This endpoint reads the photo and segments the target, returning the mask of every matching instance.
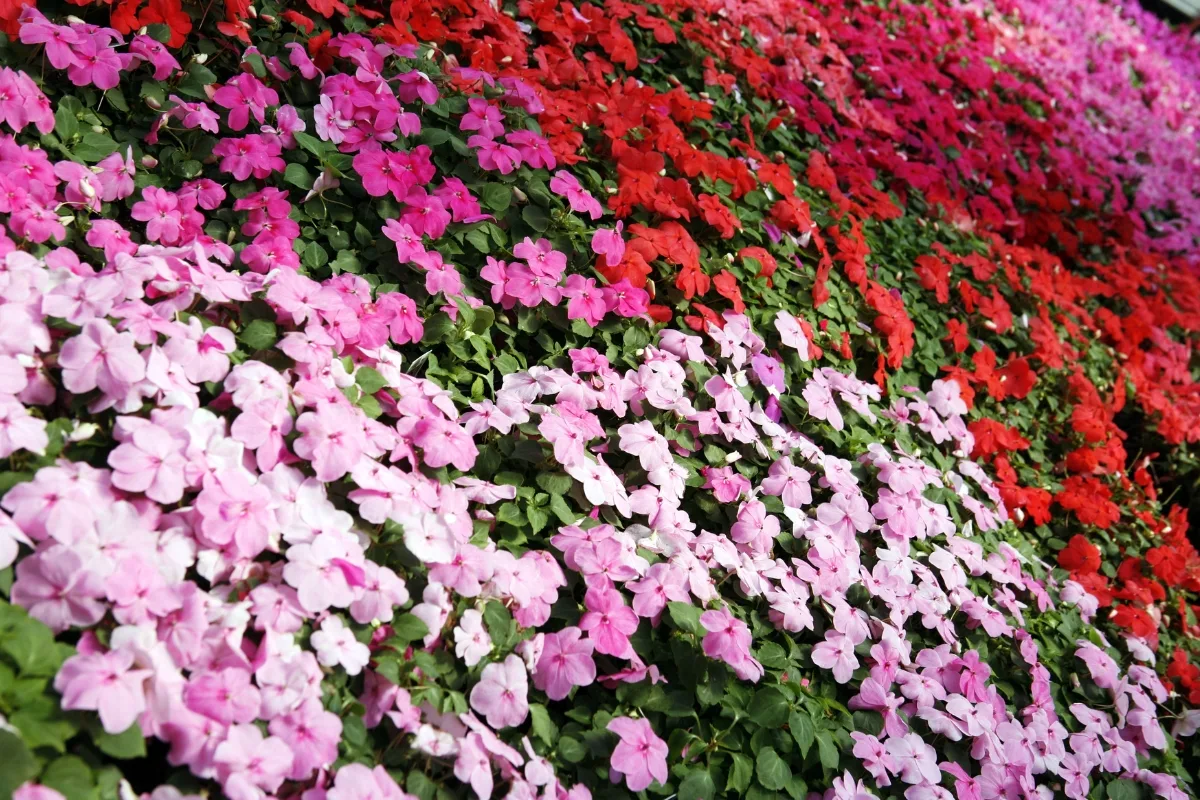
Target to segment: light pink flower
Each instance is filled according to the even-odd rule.
[[[535,686],[546,693],[551,700],[560,700],[566,697],[573,687],[591,685],[595,679],[597,672],[592,654],[595,646],[591,639],[583,639],[581,630],[576,627],[567,627],[558,632],[545,635],[542,651],[533,674]]]
[[[102,653],[78,654],[67,659],[55,677],[54,687],[62,696],[62,707],[67,710],[90,710],[98,712],[104,730],[112,735],[122,733],[131,726],[146,708],[145,684],[152,674],[150,670],[134,669],[134,653],[126,648]]]
[[[528,715],[528,678],[524,663],[518,656],[509,654],[503,663],[493,663],[484,667],[480,682],[475,685],[470,694],[470,705],[485,717],[490,727],[498,729],[520,725]]]
[[[656,782],[664,785],[668,779],[666,757],[668,753],[667,744],[655,734],[648,720],[623,717],[612,718],[606,729],[616,734],[620,740],[609,759],[615,783],[623,776],[628,789],[633,792],[639,792]]]

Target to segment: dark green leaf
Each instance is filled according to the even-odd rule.
[[[767,789],[777,791],[783,790],[791,777],[791,769],[772,747],[764,747],[758,752],[756,760],[756,775],[760,784]]]

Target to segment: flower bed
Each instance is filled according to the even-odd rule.
[[[180,5],[179,0],[0,7],[8,40],[0,49],[0,591],[0,794],[31,800],[222,795],[235,799],[711,797],[1170,798],[1193,797],[1200,715],[1200,558],[1188,539],[1187,509],[1159,489],[1195,480],[1200,401],[1191,358],[1200,322],[1195,189],[1197,50],[1139,13],[1091,0],[1066,7],[1034,0],[823,6],[792,0],[484,4],[453,2]]]

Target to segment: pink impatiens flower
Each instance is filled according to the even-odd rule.
[[[610,759],[613,781],[617,782],[623,776],[628,789],[633,792],[642,791],[656,781],[664,785],[668,779],[666,757],[668,753],[667,744],[655,734],[648,720],[617,716],[608,723],[607,728],[621,739],[614,749]]]
[[[848,683],[859,663],[854,651],[854,642],[850,637],[836,631],[827,631],[825,640],[812,648],[811,657],[815,665],[823,668],[832,670],[835,680],[839,683]]]
[[[520,725],[528,715],[528,680],[526,668],[520,657],[510,653],[502,663],[493,663],[484,667],[480,681],[473,688],[470,694],[470,706],[485,716],[489,726],[496,729]]]
[[[55,677],[54,687],[62,696],[62,707],[67,710],[93,710],[98,712],[104,730],[111,734],[119,734],[129,728],[146,708],[145,684],[152,674],[150,670],[134,669],[134,653],[127,648],[102,653],[78,654],[68,659]]]
[[[252,724],[241,724],[230,727],[226,739],[216,748],[213,758],[218,777],[222,782],[225,794],[233,800],[249,800],[262,797],[264,792],[273,794],[283,782],[292,769],[293,756],[290,748],[284,740],[276,736],[264,737],[259,728]]]
[[[321,664],[329,667],[340,666],[348,675],[358,675],[370,660],[370,651],[367,645],[358,642],[351,630],[345,627],[344,622],[338,616],[329,616],[321,624],[320,629],[312,634],[311,641]]]
[[[74,394],[82,394],[97,388],[108,395],[117,396],[124,394],[128,387],[144,378],[146,366],[136,348],[133,333],[118,333],[106,320],[92,320],[86,324],[80,334],[63,343],[58,362],[63,369],[62,377],[64,386]]]
[[[545,634],[542,651],[533,674],[535,686],[553,700],[560,700],[566,697],[573,687],[591,685],[595,679],[597,672],[593,657],[594,643],[591,639],[583,639],[581,629],[574,627],[568,627],[558,632]]]
[[[131,215],[134,219],[147,223],[145,231],[146,239],[172,246],[179,241],[182,223],[182,215],[178,197],[175,193],[152,186],[146,186],[141,193],[143,199],[133,205]]]
[[[638,618],[634,611],[625,604],[622,594],[610,585],[599,583],[586,590],[585,605],[588,610],[582,615],[578,627],[587,633],[597,652],[620,658],[627,658],[631,650],[629,638],[638,628]]]
[[[336,774],[333,787],[326,791],[325,796],[328,800],[412,800],[412,796],[402,791],[381,764],[373,769],[362,764],[352,763],[341,768]]]
[[[78,551],[64,546],[56,546],[19,560],[15,569],[16,578],[11,591],[11,599],[14,604],[26,609],[32,617],[42,622],[57,633],[73,627],[86,627],[96,624],[105,614],[105,606],[98,600],[105,596],[104,581],[98,574],[86,568]]]
[[[187,438],[152,423],[136,427],[129,439],[118,446],[109,455],[108,461],[113,470],[112,481],[115,486],[129,492],[141,492],[159,503],[170,504],[180,501],[187,482],[184,473],[187,461],[184,455]]]

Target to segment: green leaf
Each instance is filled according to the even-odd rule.
[[[42,622],[22,615],[15,618],[16,623],[3,637],[3,642],[0,646],[12,659],[21,675],[25,677],[51,677],[56,673],[63,660],[51,631]]]
[[[744,793],[749,786],[754,774],[754,765],[749,757],[741,753],[732,753],[733,762],[726,783],[726,791],[740,795]]]
[[[836,769],[840,760],[840,754],[832,736],[828,731],[823,730],[818,732],[816,736],[821,764],[826,768],[832,770]]]
[[[405,644],[424,638],[429,632],[427,624],[421,619],[410,613],[406,613],[396,618],[392,623],[393,635],[388,642],[398,641]]]
[[[74,154],[79,158],[89,162],[97,162],[116,151],[120,145],[106,133],[98,133],[93,131],[87,133],[83,136],[82,141],[73,148]]]
[[[1107,797],[1111,800],[1139,800],[1141,796],[1139,786],[1136,782],[1126,779],[1120,779],[1110,782],[1106,787],[1106,791]]]
[[[756,760],[756,775],[760,784],[767,789],[777,791],[783,790],[791,778],[791,769],[772,747],[765,747],[758,752]]]
[[[702,635],[704,631],[700,623],[700,617],[703,612],[702,609],[689,603],[672,601],[667,603],[670,619],[678,629],[698,635]]]
[[[414,769],[409,772],[405,781],[405,787],[407,791],[422,800],[433,800],[436,794],[437,786],[425,775],[421,771]]]
[[[483,615],[489,634],[493,642],[499,647],[503,647],[508,641],[513,632],[513,619],[507,608],[499,602],[494,600],[488,602],[484,608]]]
[[[766,687],[757,691],[747,710],[747,714],[752,722],[764,728],[780,728],[788,718],[790,709],[788,700],[776,687]]]
[[[563,473],[540,472],[535,479],[538,486],[548,493],[554,495],[566,495],[574,484],[574,479]]]
[[[816,730],[812,718],[804,712],[794,710],[789,717],[788,723],[790,731],[800,749],[802,757],[807,757],[816,736]]]
[[[305,150],[319,157],[321,157],[328,152],[329,148],[322,140],[301,131],[297,131],[292,134],[299,145]]]
[[[546,231],[549,226],[549,218],[545,210],[539,206],[527,205],[522,211],[522,217],[526,223],[536,231],[540,233]]]
[[[565,760],[572,763],[577,763],[587,756],[587,751],[583,744],[575,738],[568,736],[563,736],[558,740],[557,747],[558,754]]]
[[[286,182],[293,185],[306,190],[311,188],[314,182],[312,175],[305,166],[297,163],[289,163],[285,169],[284,178]]]
[[[194,61],[187,68],[185,76],[180,82],[177,87],[180,94],[204,100],[208,100],[204,87],[217,82],[217,76],[210,69]]]
[[[71,106],[78,105],[78,101],[73,104],[68,104],[66,100],[75,98],[63,98],[55,112],[55,125],[54,132],[65,144],[78,133],[78,121],[76,115],[76,110]]]
[[[358,386],[363,392],[373,395],[382,389],[387,386],[387,381],[378,371],[370,367],[360,367],[355,373],[355,381]]]
[[[545,706],[537,703],[531,703],[529,707],[533,733],[548,746],[553,746],[558,734],[558,729],[551,719]]]
[[[10,797],[15,790],[38,774],[38,764],[31,751],[21,739],[9,731],[0,729],[0,760],[0,797]]]
[[[243,328],[238,337],[250,350],[255,351],[267,349],[274,346],[278,338],[275,324],[265,319],[255,319]]]
[[[454,323],[447,314],[439,311],[427,319],[424,326],[424,334],[421,342],[428,344],[433,344],[442,341],[449,333],[455,329]]]
[[[512,199],[512,191],[507,185],[496,183],[489,183],[484,185],[481,191],[481,199],[485,207],[497,214],[502,213],[510,207]]]
[[[702,769],[695,769],[690,772],[679,785],[678,794],[679,800],[712,800],[717,790],[709,771]]]
[[[58,791],[69,800],[94,800],[97,796],[94,778],[90,769],[82,759],[72,754],[57,759],[46,768],[39,780],[40,783]]]
[[[330,266],[334,273],[348,272],[354,274],[359,274],[362,270],[362,264],[356,253],[351,250],[341,250]]]
[[[160,23],[155,23],[146,26],[146,35],[162,44],[166,44],[170,41],[172,34],[170,27],[168,25]]]
[[[97,725],[92,732],[92,738],[98,749],[111,757],[124,760],[143,757],[146,753],[145,740],[139,724],[136,722],[120,734],[109,734]]]

